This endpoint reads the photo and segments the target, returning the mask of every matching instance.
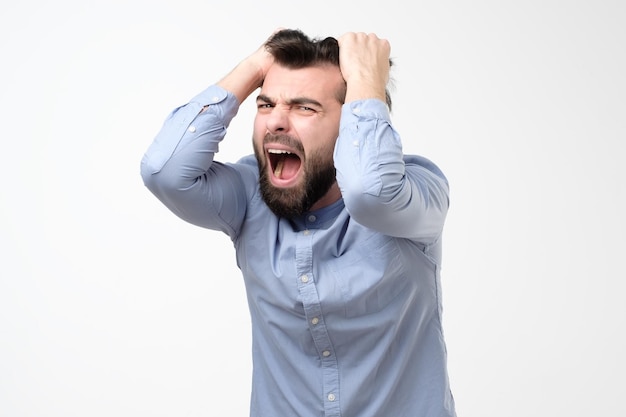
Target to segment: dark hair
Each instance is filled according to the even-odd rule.
[[[318,38],[310,38],[301,31],[296,29],[284,29],[277,32],[266,42],[265,47],[279,65],[292,69],[296,69],[327,64],[339,67],[339,46],[337,41],[334,37]],[[391,97],[387,88],[386,90],[386,103],[391,110]],[[344,89],[339,94],[338,100],[344,104],[346,90]],[[393,64],[390,59],[390,66]]]

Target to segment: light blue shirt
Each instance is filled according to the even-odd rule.
[[[258,170],[255,156],[248,156],[235,163],[225,164],[212,160],[239,105],[235,96],[214,85],[171,113],[142,160],[141,171],[145,185],[175,214],[193,224],[227,233],[232,240],[247,292],[253,336],[253,381],[250,411],[252,417],[455,417],[454,402],[449,386],[443,333],[440,276],[442,230],[449,203],[447,182],[441,171],[424,157],[404,155],[399,136],[391,125],[387,105],[375,99],[344,104],[334,158],[342,198],[333,204],[291,220],[275,216],[263,202],[258,185]]]

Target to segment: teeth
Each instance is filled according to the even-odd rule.
[[[291,152],[285,150],[273,149],[268,149],[268,153],[277,154],[291,154]]]
[[[274,175],[275,177],[280,178],[282,171],[284,163],[284,159],[281,158],[277,163],[275,168]]]

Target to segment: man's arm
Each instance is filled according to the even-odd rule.
[[[267,72],[273,61],[273,57],[267,51],[264,43],[256,51],[241,62],[228,74],[216,84],[234,94],[240,104],[253,92],[262,85],[264,79]]]
[[[270,56],[263,46],[242,61],[228,74],[217,83],[195,97],[187,104],[176,109],[168,116],[162,128],[145,154],[141,163],[141,173],[144,183],[170,210],[183,219],[195,225],[224,231],[233,237],[245,214],[247,198],[245,191],[245,182],[242,176],[250,172],[249,167],[238,170],[226,165],[214,163],[213,158],[231,120],[235,116],[240,105],[254,90],[260,86],[271,61]]]
[[[390,47],[388,42],[373,35],[349,33],[339,38],[341,71],[347,84],[346,102],[342,109],[341,125],[334,156],[338,181],[347,210],[356,221],[366,226],[392,236],[409,238],[428,245],[436,241],[441,234],[448,208],[448,183],[439,169],[428,160],[418,157],[404,157],[400,137],[391,125],[388,108],[385,103],[385,91],[389,76]]]

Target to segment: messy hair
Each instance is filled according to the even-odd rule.
[[[320,38],[310,38],[301,31],[296,29],[284,29],[277,32],[266,42],[265,47],[279,65],[292,69],[300,69],[313,66],[330,65],[339,67],[339,47],[337,39],[332,37]],[[338,94],[338,99],[340,103],[345,103],[346,88],[343,88]],[[391,108],[391,97],[388,89],[385,90],[386,102],[390,110]],[[390,67],[393,62],[390,60]]]

